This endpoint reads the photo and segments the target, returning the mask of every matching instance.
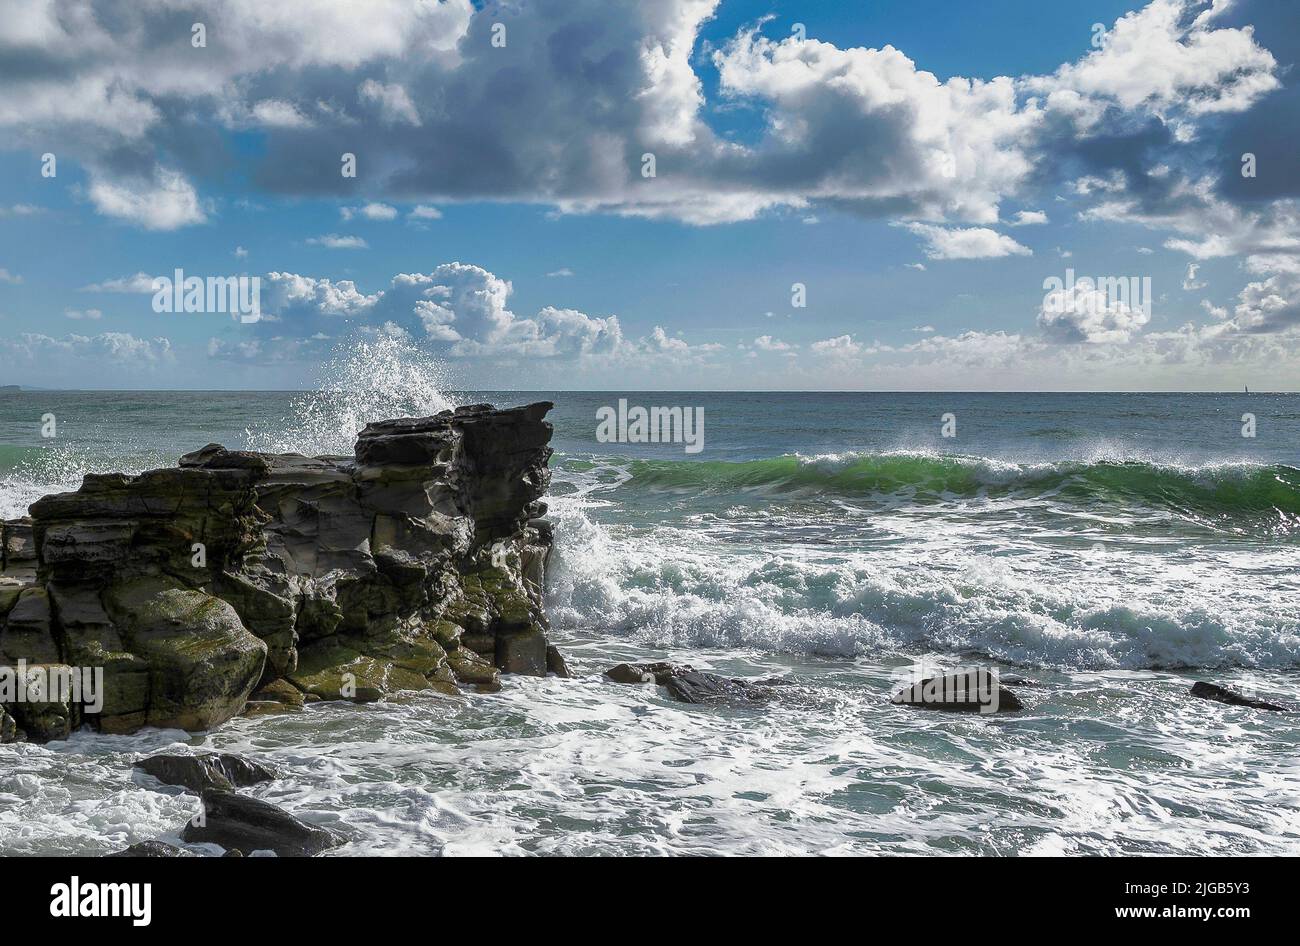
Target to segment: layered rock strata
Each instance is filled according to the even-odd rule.
[[[60,738],[83,723],[105,732],[128,733],[147,725],[206,731],[244,710],[249,701],[289,703],[329,699],[375,700],[397,690],[494,690],[502,672],[537,675],[564,669],[558,652],[548,646],[541,594],[552,534],[541,499],[549,483],[549,402],[502,410],[478,404],[424,418],[402,418],[368,425],[359,435],[353,457],[235,452],[213,444],[182,457],[178,467],[130,475],[87,475],[79,491],[45,497],[31,506],[30,517],[0,525],[0,669],[25,664],[29,673],[103,668],[102,706],[92,713],[83,701],[0,701],[0,740]]]

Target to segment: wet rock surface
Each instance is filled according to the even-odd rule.
[[[58,739],[84,723],[108,733],[131,733],[145,725],[198,731],[215,728],[253,703],[264,709],[322,700],[373,701],[402,689],[455,695],[463,687],[489,691],[500,687],[500,674],[565,673],[563,659],[548,642],[541,592],[553,534],[542,498],[549,483],[550,403],[501,410],[478,404],[424,418],[400,418],[367,426],[358,437],[353,457],[237,452],[212,444],[181,457],[178,467],[139,474],[88,474],[78,491],[48,496],[32,505],[30,518],[0,523],[0,667],[19,662],[103,668],[105,700],[99,713],[81,713],[82,706],[0,704],[0,741]]]
[[[183,857],[192,856],[189,851],[155,840],[149,840],[132,845],[121,851],[110,854],[105,856],[112,857],[153,858]]]
[[[208,789],[231,791],[237,788],[246,787],[276,778],[276,772],[263,764],[228,753],[205,753],[196,755],[160,754],[150,756],[135,763],[135,767],[166,785],[181,786],[197,795]]]
[[[1012,691],[1001,685],[997,674],[984,671],[967,671],[928,678],[903,689],[891,697],[892,704],[946,712],[996,713],[1023,710],[1023,703]]]
[[[698,671],[688,665],[678,665],[667,662],[653,662],[637,664],[622,663],[605,670],[605,676],[615,682],[626,684],[654,684],[665,687],[669,696],[681,702],[697,704],[739,704],[767,702],[777,696],[778,688],[790,682],[778,678],[756,681],[727,677],[704,671]]]
[[[1190,690],[1191,695],[1201,698],[1230,705],[1276,712],[1291,712],[1296,710],[1295,706],[1256,699],[1221,685],[1201,681],[1195,683]]]
[[[213,843],[229,851],[252,852],[266,850],[283,857],[313,856],[345,843],[345,839],[332,831],[304,822],[272,803],[227,791],[210,789],[202,793],[202,811],[200,817],[186,825],[180,837],[187,843]]]

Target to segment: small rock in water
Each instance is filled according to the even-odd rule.
[[[1201,698],[1236,706],[1240,706],[1278,712],[1293,711],[1292,707],[1266,701],[1253,699],[1226,687],[1201,681],[1194,684],[1190,691],[1191,695]]]
[[[271,803],[226,791],[208,790],[202,793],[203,811],[202,824],[187,823],[181,836],[187,843],[214,843],[228,850],[252,851],[269,850],[282,857],[312,856],[345,843],[345,839],[330,830],[306,823]]]
[[[197,755],[161,754],[148,757],[135,763],[135,767],[154,777],[165,784],[181,786],[199,795],[209,788],[230,791],[273,779],[277,776],[272,770],[258,763],[227,753],[205,753]]]
[[[655,677],[637,665],[622,663],[605,670],[605,676],[615,682],[625,684],[641,684],[655,682]]]
[[[192,856],[189,852],[177,847],[155,840],[148,840],[133,845],[121,851],[106,855],[110,857],[147,857],[151,858]]]
[[[670,696],[683,702],[701,704],[734,702],[765,702],[775,695],[770,688],[772,681],[753,682],[700,671],[687,670],[669,676],[664,684]]]
[[[778,679],[755,681],[724,677],[716,674],[696,670],[690,666],[661,661],[641,664],[619,664],[605,671],[605,676],[617,683],[634,684],[655,683],[666,688],[670,696],[682,702],[698,704],[724,703],[762,702],[774,697],[771,687],[787,682]]]
[[[1013,692],[1000,685],[997,674],[982,670],[974,670],[935,677],[920,681],[895,694],[891,699],[892,704],[952,712],[978,712],[988,714],[1022,709],[1023,705]]]

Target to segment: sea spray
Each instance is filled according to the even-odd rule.
[[[456,406],[446,391],[446,369],[443,363],[405,338],[385,333],[372,338],[341,343],[334,356],[323,366],[318,379],[318,389],[304,393],[293,401],[291,413],[277,422],[245,431],[249,449],[267,452],[297,452],[309,455],[351,454],[358,433],[368,423],[396,417],[427,416]]]

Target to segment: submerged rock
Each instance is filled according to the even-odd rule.
[[[676,665],[665,661],[639,664],[622,663],[606,670],[605,676],[617,683],[632,684],[654,683],[665,687],[669,696],[682,702],[700,704],[765,702],[776,695],[774,688],[787,682],[776,679],[754,681],[727,677],[694,669],[687,665]]]
[[[1191,695],[1201,698],[1231,705],[1278,712],[1294,711],[1295,707],[1251,698],[1234,690],[1219,685],[1201,681],[1194,684],[1190,691]]]
[[[246,787],[276,778],[276,772],[261,764],[230,753],[205,753],[196,755],[164,754],[151,756],[136,762],[134,767],[157,779],[164,784],[181,786],[198,795],[209,788],[232,791],[236,788]]]
[[[500,688],[499,673],[565,673],[563,659],[548,642],[541,592],[553,533],[541,499],[549,483],[549,402],[504,410],[478,404],[422,418],[402,418],[369,425],[359,434],[353,457],[261,454],[209,445],[182,457],[177,468],[128,474],[87,475],[80,489],[43,498],[31,507],[31,518],[0,523],[0,664],[61,664],[104,669],[103,711],[81,715],[80,706],[0,707],[0,738],[60,739],[82,722],[110,733],[130,733],[146,725],[196,731],[214,728],[254,704],[257,710],[321,700],[375,701],[400,690],[458,693],[458,682],[483,691]]]
[[[203,811],[197,819],[186,825],[180,837],[188,843],[213,843],[229,850],[247,851],[270,850],[283,857],[312,856],[346,843],[344,838],[332,831],[305,822],[271,803],[226,791],[209,789],[202,793]]]
[[[175,846],[156,840],[148,840],[132,845],[124,850],[105,855],[109,857],[156,858],[194,856],[189,852]]]
[[[982,670],[973,670],[924,679],[891,696],[890,703],[940,711],[990,713],[1022,710],[1024,706],[1014,693],[1001,685],[997,673]]]

